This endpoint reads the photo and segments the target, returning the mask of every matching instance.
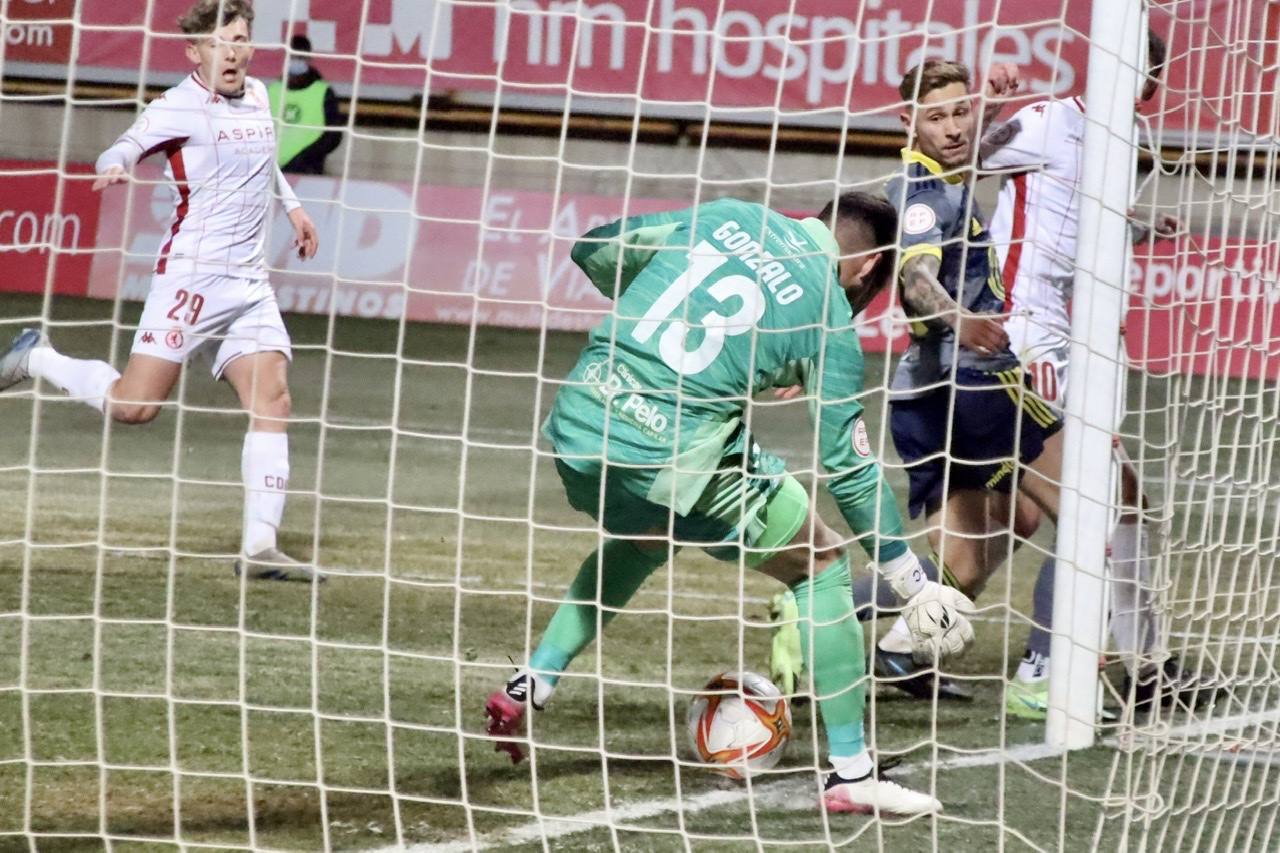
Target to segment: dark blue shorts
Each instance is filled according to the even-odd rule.
[[[908,467],[910,516],[917,517],[922,511],[931,512],[942,505],[944,485],[950,489],[978,489],[1009,493],[1016,483],[1017,463],[1029,464],[1042,453],[1045,440],[1061,429],[1063,420],[1031,390],[1030,380],[1017,368],[1000,372],[986,372],[968,368],[957,368],[955,392],[948,384],[917,398],[891,401],[890,427],[896,450]]]

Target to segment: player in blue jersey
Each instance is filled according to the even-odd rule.
[[[909,143],[902,151],[903,171],[887,184],[888,199],[900,209],[900,283],[902,302],[913,323],[912,341],[897,367],[890,388],[891,429],[896,449],[908,466],[911,516],[925,513],[931,542],[940,564],[936,569],[942,581],[974,596],[1008,555],[1016,489],[1056,522],[1062,457],[1061,417],[1033,392],[1001,324],[1005,295],[995,249],[972,191],[976,123],[968,68],[956,62],[929,60],[908,71],[899,90],[908,109],[901,115]],[[876,647],[876,674],[900,679],[894,684],[916,695],[964,699],[970,695],[949,679],[934,679],[913,661],[905,625],[900,618]]]
[[[737,561],[785,583],[794,593],[802,658],[811,672],[832,766],[822,794],[823,807],[834,812],[933,813],[942,807],[936,799],[879,777],[864,742],[865,662],[861,628],[854,617],[845,540],[816,516],[807,492],[776,457],[758,447],[747,430],[745,415],[752,394],[801,383],[813,400],[811,408],[828,489],[857,540],[912,614],[913,650],[930,660],[962,652],[973,639],[964,595],[925,578],[918,559],[906,548],[896,503],[875,460],[862,415],[862,353],[852,319],[892,277],[896,214],[882,198],[848,192],[814,218],[797,221],[756,204],[724,199],[677,212],[629,218],[591,231],[573,248],[572,259],[616,306],[595,331],[560,391],[544,426],[569,503],[598,521],[606,535],[583,565],[525,667],[489,697],[485,708],[496,747],[520,761],[526,708],[543,709],[563,672],[655,570],[682,546],[702,547],[717,558]]]

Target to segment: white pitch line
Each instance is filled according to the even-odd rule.
[[[458,841],[441,844],[419,844],[408,847],[387,847],[373,853],[427,853],[431,851],[450,853],[488,849],[543,840],[555,840],[566,836],[674,812],[692,814],[715,808],[732,805],[750,799],[761,805],[797,809],[813,807],[817,789],[814,779],[791,779],[771,783],[755,784],[750,791],[745,787],[710,791],[684,798],[665,798],[587,812],[568,817],[548,817],[508,830],[479,837],[474,841]],[[937,770],[989,765],[1009,761],[1033,761],[1057,755],[1058,751],[1041,744],[1029,744],[1012,748],[1002,753],[979,753],[961,756],[936,763]],[[924,762],[901,767],[897,772],[911,772],[935,766]]]
[[[625,828],[626,823],[668,813],[680,812],[690,814],[753,800],[761,805],[797,810],[813,808],[816,789],[813,779],[782,781],[726,790],[714,790],[688,797],[656,799],[564,817],[545,817],[514,828],[480,836],[472,840],[385,847],[372,853],[459,853],[562,838],[583,832],[615,826]],[[956,756],[936,763],[922,762],[903,766],[898,772],[907,773],[934,768],[939,771],[1014,763],[1026,763],[1061,756],[1062,750],[1043,743],[1015,745],[1002,751],[990,750]],[[1140,737],[1166,739],[1188,734],[1220,734],[1232,729],[1280,720],[1280,710],[1244,714],[1182,725],[1157,734],[1139,734]],[[1203,755],[1212,759],[1238,761],[1248,760],[1248,753],[1214,752]],[[1105,740],[1102,745],[1116,747],[1118,740],[1114,737]],[[1269,755],[1264,761],[1271,763],[1277,759]]]

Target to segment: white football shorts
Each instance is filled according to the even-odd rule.
[[[282,353],[291,360],[290,338],[282,320],[274,292],[267,280],[211,274],[170,273],[154,275],[130,352],[182,363],[194,354],[209,358],[214,379],[219,379],[228,363],[243,355],[273,351]]]
[[[1015,312],[1005,323],[1011,349],[1018,357],[1025,372],[1031,377],[1033,390],[1060,415],[1065,409],[1070,349],[1069,328],[1058,316],[1047,322],[1044,314],[1032,311]]]

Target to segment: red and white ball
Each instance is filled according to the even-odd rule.
[[[776,766],[783,756],[792,731],[792,719],[788,700],[770,680],[756,673],[745,671],[722,673],[711,680],[700,694],[691,699],[688,716],[688,729],[693,752],[705,763],[718,766],[716,771],[735,779],[743,779],[752,774]]]

